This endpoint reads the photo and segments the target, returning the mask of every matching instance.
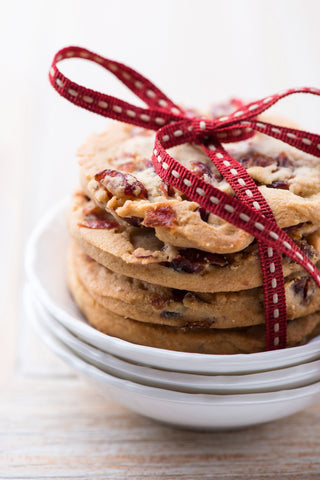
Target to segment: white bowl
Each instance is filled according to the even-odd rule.
[[[192,393],[212,393],[216,394],[257,393],[274,391],[305,386],[320,381],[320,360],[282,369],[252,374],[243,374],[223,376],[217,375],[184,373],[158,369],[151,367],[143,366],[127,362],[112,355],[106,353],[80,340],[56,320],[35,297],[29,288],[24,292],[31,302],[31,307],[41,323],[45,325],[55,336],[78,356],[89,363],[112,375],[146,385]]]
[[[76,335],[86,342],[107,352],[133,362],[174,371],[218,374],[223,373],[250,373],[281,368],[320,359],[320,337],[306,345],[283,350],[250,354],[228,355],[211,355],[171,351],[138,345],[104,334],[91,327],[78,310],[68,291],[66,283],[66,255],[69,239],[65,223],[66,201],[60,203],[47,213],[35,229],[28,243],[26,254],[26,269],[27,277],[38,297],[49,312],[60,322]]]
[[[232,429],[246,427],[279,419],[288,416],[313,404],[320,399],[320,382],[306,387],[269,393],[226,395],[220,395],[185,393],[142,385],[108,374],[81,359],[64,344],[55,337],[34,314],[30,298],[25,295],[25,307],[29,318],[35,330],[48,347],[87,379],[101,393],[107,397],[111,397],[128,408],[142,415],[173,425],[190,428],[207,429]]]

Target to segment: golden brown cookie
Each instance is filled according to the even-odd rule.
[[[162,243],[154,234],[154,229],[129,225],[125,226],[117,222],[113,216],[100,209],[81,192],[77,192],[72,199],[72,203],[68,216],[68,226],[72,237],[83,249],[88,255],[104,266],[115,272],[131,277],[172,288],[202,292],[235,291],[251,289],[262,285],[262,279],[257,244],[252,244],[243,251],[235,254],[214,254],[195,249],[178,249],[170,245]],[[314,231],[314,226],[307,223],[292,229],[288,229],[288,233],[300,247],[313,263],[318,262],[320,255],[320,231],[307,235],[310,230]],[[301,271],[301,267],[286,257],[283,257],[283,268],[285,277],[294,272]]]
[[[188,328],[179,328],[140,322],[129,318],[125,318],[110,311],[100,305],[87,291],[77,276],[71,262],[68,269],[68,284],[75,301],[90,323],[99,330],[109,335],[114,336],[133,343],[171,350],[213,354],[225,354],[248,353],[263,351],[265,347],[264,325],[242,328],[228,329]],[[300,345],[319,333],[320,313],[316,313],[288,322],[288,328],[287,343],[288,347]]]
[[[147,130],[113,122],[105,133],[93,136],[79,151],[81,170],[81,182],[86,194],[100,206],[110,212],[122,222],[135,222],[153,229],[157,238],[163,242],[177,247],[198,249],[219,254],[239,252],[248,246],[254,239],[251,235],[216,216],[202,210],[196,202],[189,201],[182,193],[164,183],[155,172],[151,160],[154,142],[154,133]],[[320,160],[262,134],[257,134],[247,141],[226,145],[227,150],[246,168],[250,176],[254,179],[274,214],[276,220],[281,229],[307,222],[316,229],[320,224]],[[191,144],[185,144],[168,150],[170,154],[178,161],[204,180],[223,191],[233,195],[233,190],[199,146]]]
[[[265,322],[263,296],[263,288],[235,292],[205,293],[173,289],[153,284],[115,273],[101,265],[87,255],[80,247],[73,243],[70,250],[70,264],[75,271],[77,276],[90,295],[101,305],[107,309],[122,316],[145,322],[180,327],[201,327],[222,329],[258,325]],[[287,304],[287,314],[288,320],[305,316],[320,309],[320,289],[315,286],[315,282],[302,272],[287,278],[285,284]]]

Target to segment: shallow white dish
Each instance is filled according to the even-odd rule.
[[[290,415],[311,405],[320,399],[320,382],[306,387],[269,393],[234,395],[219,395],[184,393],[147,386],[121,379],[106,373],[82,360],[52,334],[37,317],[34,311],[29,297],[25,296],[25,307],[29,318],[35,330],[48,347],[87,379],[101,393],[107,397],[111,397],[128,408],[142,415],[173,425],[190,428],[207,429],[232,429],[246,427],[279,419]]]
[[[104,334],[91,327],[78,310],[68,291],[66,283],[66,255],[69,239],[65,223],[65,211],[68,202],[64,201],[55,206],[52,210],[48,212],[35,229],[29,240],[26,252],[26,273],[29,280],[38,297],[50,313],[72,332],[83,340],[104,351],[136,363],[177,371],[218,374],[223,373],[249,373],[286,367],[314,360],[320,359],[320,337],[303,346],[282,350],[252,354],[228,355],[212,355],[178,352],[137,345]]]
[[[25,293],[31,302],[39,321],[78,356],[89,363],[112,375],[146,385],[192,393],[213,393],[217,394],[256,393],[275,391],[304,386],[320,381],[320,360],[282,369],[252,374],[243,374],[223,376],[219,375],[208,375],[176,372],[139,365],[127,362],[87,344],[74,335],[56,320],[35,297],[29,287]]]

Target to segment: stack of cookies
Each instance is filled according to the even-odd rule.
[[[155,172],[151,160],[154,142],[154,132],[113,121],[105,133],[93,136],[80,150],[81,188],[74,194],[67,221],[72,240],[69,257],[68,274],[69,287],[77,304],[92,325],[104,333],[138,344],[173,350],[202,353],[223,354],[247,353],[263,351],[265,347],[264,302],[261,271],[257,242],[251,235],[201,208],[179,191],[162,181]],[[278,225],[285,230],[314,264],[320,263],[320,160],[260,134],[256,135],[249,140],[232,144],[227,149],[246,169],[271,207]],[[288,324],[288,347],[303,344],[320,332],[320,290],[302,268],[287,257],[283,256]],[[168,150],[171,155],[199,177],[223,191],[233,195],[233,191],[199,146],[186,144]]]

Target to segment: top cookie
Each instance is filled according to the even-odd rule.
[[[164,183],[155,172],[151,160],[154,141],[154,132],[116,122],[112,122],[105,133],[93,136],[79,151],[81,171],[81,182],[86,194],[100,206],[113,214],[119,221],[136,226],[142,225],[153,228],[157,237],[163,242],[177,247],[194,248],[221,254],[241,251],[253,241],[252,236],[220,218],[201,209],[197,203],[187,199],[184,194]],[[228,152],[243,165],[254,180],[273,211],[277,223],[282,228],[308,223],[308,231],[319,228],[320,220],[320,160],[261,134],[256,134],[251,140],[226,145]],[[199,177],[225,192],[234,195],[234,191],[198,145],[186,144],[168,150],[170,154]]]

